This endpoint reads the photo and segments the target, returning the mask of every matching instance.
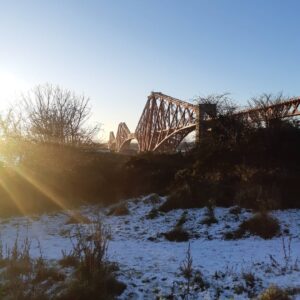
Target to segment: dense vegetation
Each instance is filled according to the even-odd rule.
[[[215,130],[205,139],[200,143],[199,147],[189,154],[189,159],[193,162],[192,166],[178,171],[175,175],[170,197],[161,209],[166,210],[178,207],[186,208],[196,206],[207,205],[209,201],[213,201],[215,205],[224,206],[238,205],[257,209],[286,208],[300,207],[300,203],[297,190],[297,183],[300,177],[300,159],[298,154],[300,150],[300,130],[297,124],[284,120],[279,120],[268,127],[251,127],[231,117],[223,117],[217,120]],[[222,122],[226,124],[223,128]]]
[[[13,111],[0,119],[1,145],[1,155],[3,162],[0,167],[0,209],[1,215],[16,213],[29,213],[52,209],[63,208],[87,202],[107,204],[130,197],[151,193],[169,195],[167,200],[159,210],[166,211],[176,208],[199,207],[213,205],[226,206],[237,205],[259,209],[300,207],[297,184],[300,177],[300,129],[298,121],[287,119],[277,114],[272,116],[265,114],[262,119],[249,121],[234,115],[235,107],[227,101],[227,96],[208,97],[199,100],[217,104],[217,114],[210,124],[212,130],[202,138],[197,146],[191,152],[170,154],[152,153],[142,153],[135,156],[101,152],[98,145],[93,142],[93,135],[96,129],[84,129],[82,125],[88,116],[89,110],[87,101],[57,87],[38,87],[35,93],[38,97],[25,101],[26,123]],[[252,101],[253,106],[263,107],[285,99],[265,95]],[[43,97],[53,99],[48,103],[39,100]]]
[[[85,203],[99,203],[108,204],[128,197],[155,192],[165,194],[173,179],[176,172],[185,166],[186,158],[180,154],[166,155],[145,154],[132,157],[118,154],[97,152],[95,148],[84,149],[80,147],[75,147],[62,145],[40,144],[30,144],[25,147],[22,159],[17,165],[4,163],[0,166],[0,176],[1,180],[0,191],[0,207],[1,215],[5,215],[24,211],[29,213],[68,207]]]

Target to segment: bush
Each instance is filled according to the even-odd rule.
[[[115,206],[110,209],[107,215],[110,216],[121,216],[128,215],[130,213],[126,202],[122,202],[124,203],[121,203]]]
[[[57,300],[84,300],[88,299],[107,300],[111,300],[116,299],[116,297],[123,293],[126,287],[125,284],[115,279],[115,277],[109,275],[111,270],[107,269],[108,270],[103,270],[93,276],[92,280],[88,281],[84,280],[83,281],[79,280],[73,281],[65,292],[61,295],[57,297]]]
[[[213,224],[218,223],[218,221],[215,216],[214,209],[214,208],[213,204],[210,203],[207,208],[207,210],[206,217],[200,222],[203,224],[208,225],[206,226],[211,226]]]
[[[239,206],[233,206],[233,207],[229,209],[229,213],[235,215],[239,215],[241,212],[241,207]]]
[[[183,186],[181,186],[175,190],[173,190],[169,196],[168,195],[167,199],[159,208],[160,211],[166,212],[170,211],[174,209],[178,209],[183,208],[181,209],[190,208],[191,206],[191,199],[192,197],[191,190],[188,184]]]
[[[254,288],[256,279],[253,273],[249,272],[247,273],[243,273],[242,276],[246,284],[246,286],[252,289]]]
[[[262,293],[258,298],[260,300],[289,300],[291,299],[284,290],[283,290],[276,286],[272,285]]]
[[[280,230],[280,226],[278,220],[275,218],[266,213],[257,213],[252,217],[245,221],[240,225],[240,228],[242,232],[246,232],[247,231],[254,235],[257,235],[265,239],[270,239],[279,234]]]
[[[113,274],[115,270],[115,266],[106,261],[108,242],[108,231],[103,225],[100,219],[99,219],[88,228],[78,227],[77,226],[75,234],[72,238],[73,249],[69,254],[64,256],[64,263],[77,261],[75,272],[75,278],[71,284],[58,299],[61,300],[71,300],[98,299],[100,300],[113,299],[122,293],[126,287],[126,285],[118,281]]]
[[[210,226],[213,224],[219,223],[218,222],[218,220],[214,217],[216,216],[206,216],[201,222],[201,224],[205,225]]]
[[[159,212],[158,209],[154,208],[146,215],[147,220],[148,219],[154,219],[158,217],[159,216]]]
[[[77,257],[75,255],[74,256],[72,250],[71,252],[67,254],[66,251],[62,250],[62,257],[58,262],[60,266],[65,267],[74,267],[78,266],[79,262]]]
[[[76,213],[72,213],[74,214],[71,214],[65,224],[67,225],[72,224],[87,224],[91,223],[91,221],[88,217],[81,215],[83,214]]]
[[[224,235],[224,239],[227,240],[234,240],[239,239],[243,237],[243,233],[238,229],[239,230],[225,232]]]
[[[232,232],[228,232],[224,234],[225,239],[236,239],[240,238],[247,232],[251,233],[250,234],[259,236],[265,239],[270,239],[272,238],[280,233],[280,226],[279,221],[275,218],[264,212],[261,212],[256,214],[247,220],[242,222],[237,230]]]
[[[55,282],[62,281],[64,281],[66,277],[66,275],[54,267],[47,267],[46,264],[44,264],[38,268],[35,273],[36,273],[34,278],[33,280],[33,284],[41,283],[47,280],[51,280]]]
[[[189,240],[190,238],[190,237],[189,233],[182,228],[183,227],[177,226],[173,229],[163,234],[167,240],[177,242],[184,242]]]
[[[188,212],[186,211],[184,211],[181,215],[181,216],[177,222],[176,227],[179,227],[182,226],[185,222],[186,224]]]
[[[151,204],[153,205],[161,203],[161,197],[157,194],[152,194],[148,196],[144,199],[143,203],[144,202],[146,204]]]

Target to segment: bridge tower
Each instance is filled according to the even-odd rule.
[[[199,143],[201,138],[206,136],[207,134],[211,129],[211,122],[207,122],[210,120],[214,119],[216,116],[217,112],[216,108],[216,104],[212,104],[207,103],[203,104],[198,104],[196,112],[196,142]]]
[[[109,136],[108,147],[109,150],[114,151],[116,150],[116,139],[114,134],[115,133],[111,131]]]

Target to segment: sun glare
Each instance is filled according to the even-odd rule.
[[[27,89],[27,85],[26,82],[21,79],[13,73],[11,72],[0,71],[0,104],[11,102],[15,101],[20,95],[23,92]]]

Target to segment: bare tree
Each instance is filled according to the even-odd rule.
[[[19,138],[22,136],[22,116],[17,111],[12,108],[10,108],[6,113],[2,113],[0,116],[0,138],[3,142],[3,140]]]
[[[89,103],[89,99],[84,96],[78,96],[75,93],[57,86],[47,85],[40,85],[33,89],[30,93],[23,97],[23,102],[26,119],[26,126],[29,137],[37,141],[64,144],[70,144],[75,145],[92,142],[93,138],[99,129],[99,126],[89,127],[85,126],[90,116],[91,110]]]
[[[253,110],[253,113],[251,115],[252,122],[255,122],[259,127],[262,125],[269,128],[272,124],[282,123],[282,119],[285,117],[288,112],[284,106],[280,106],[276,105],[288,100],[288,98],[284,97],[282,93],[278,93],[277,95],[264,93],[262,95],[252,98],[248,103],[250,110]]]
[[[0,153],[1,159],[3,159],[7,162],[11,163],[15,162],[21,158],[22,151],[21,150],[25,143],[23,137],[22,116],[20,112],[13,108],[9,108],[6,112],[2,112],[0,116]]]
[[[212,94],[202,97],[201,95],[193,100],[198,104],[212,104],[216,105],[216,117],[225,115],[232,114],[236,111],[237,107],[229,96],[231,94],[227,93],[224,93],[220,94]]]

